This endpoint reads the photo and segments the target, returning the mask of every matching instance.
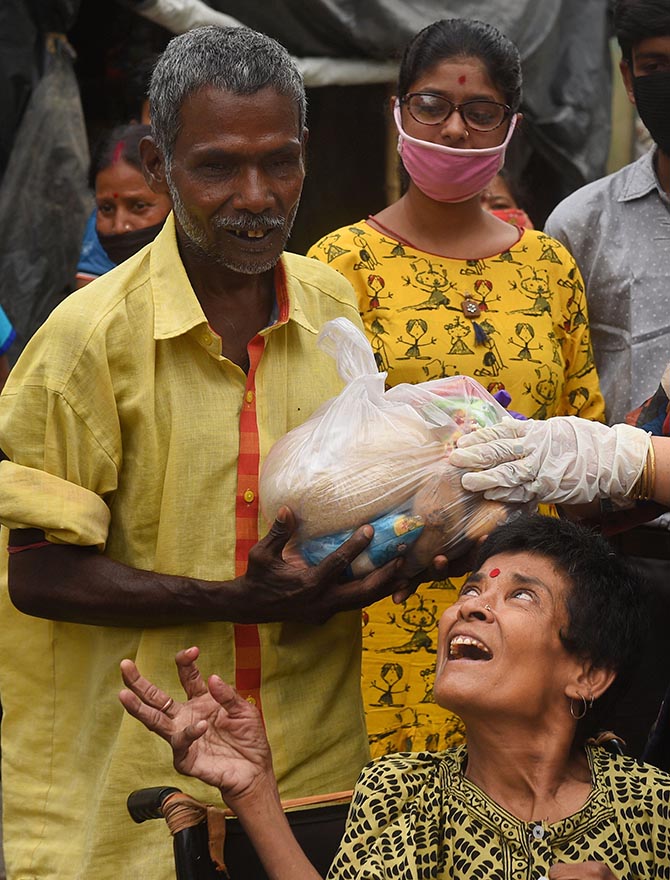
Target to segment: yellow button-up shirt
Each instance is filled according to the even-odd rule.
[[[120,659],[133,657],[144,674],[176,698],[181,692],[172,660],[176,650],[195,644],[201,647],[202,670],[235,681],[236,663],[233,626],[225,621],[148,629],[90,626],[47,621],[19,613],[8,599],[6,579],[7,528],[41,527],[52,542],[97,546],[108,556],[136,568],[213,580],[231,579],[235,573],[237,466],[240,418],[248,391],[244,372],[222,355],[219,336],[211,332],[179,257],[171,217],[152,245],[64,301],[29,342],[0,398],[0,446],[10,460],[0,464],[0,510],[2,555],[0,692],[3,706],[2,753],[6,861],[11,877],[113,880],[126,876],[150,880],[174,877],[171,849],[161,822],[137,828],[126,814],[125,799],[134,788],[171,783],[203,799],[219,802],[217,792],[173,772],[169,747],[124,713],[117,699]],[[360,613],[339,614],[322,627],[290,623],[259,625],[262,704],[282,796],[289,798],[352,788],[368,753],[360,691]],[[312,260],[285,253],[280,262],[288,300],[288,317],[260,331],[266,343],[255,374],[254,395],[261,461],[274,442],[342,388],[333,360],[316,347],[316,337],[324,322],[341,315],[361,326],[353,292],[339,274]],[[259,534],[269,526],[259,517]]]

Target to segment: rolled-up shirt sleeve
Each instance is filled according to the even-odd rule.
[[[95,361],[77,347],[75,334],[56,336],[43,326],[33,339],[17,363],[0,398],[0,446],[7,460],[0,462],[0,523],[11,529],[36,528],[43,530],[49,541],[105,548],[111,519],[110,505],[118,485],[121,450],[119,423],[112,384],[103,357]],[[70,343],[70,362],[65,364],[54,348],[64,348]]]
[[[43,530],[48,540],[54,542],[104,548],[110,521],[110,510],[106,503],[95,493],[60,477],[9,461],[2,461],[0,465],[0,522],[11,529],[38,528]]]

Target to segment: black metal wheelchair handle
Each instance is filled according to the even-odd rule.
[[[137,823],[141,823],[147,820],[163,818],[162,806],[167,797],[174,793],[181,793],[180,789],[167,786],[146,788],[133,791],[127,798],[127,809],[132,819]]]

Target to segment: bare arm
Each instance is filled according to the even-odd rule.
[[[670,507],[670,437],[666,437],[654,436],[652,440],[656,461],[656,467],[655,482],[653,496],[653,500],[665,506]]]
[[[4,355],[0,355],[0,392],[5,384],[11,370],[8,357],[5,353]]]
[[[604,862],[588,861],[576,863],[557,863],[552,866],[549,871],[549,880],[616,880],[615,876],[610,869]]]
[[[670,437],[658,436],[653,436],[651,440],[656,460],[655,478],[652,496],[650,500],[666,508],[670,508]],[[597,521],[602,515],[598,502],[592,502],[588,505],[580,505],[562,506],[562,510],[571,518]],[[639,508],[639,522],[645,522],[656,517],[663,511],[647,505],[652,508],[647,514],[646,508]],[[635,511],[627,510],[625,514],[625,519],[629,526],[637,524],[636,520]]]
[[[178,772],[197,778],[219,789],[226,803],[239,817],[271,880],[318,880],[319,876],[296,841],[282,808],[273,771],[270,749],[259,713],[230,686],[213,674],[206,683],[195,664],[200,650],[195,647],[177,653],[175,660],[187,700],[183,703],[171,701],[168,695],[141,676],[134,662],[125,659],[120,666],[125,687],[118,696],[127,712],[169,743],[173,751],[174,765]]]
[[[49,619],[97,625],[150,627],[191,622],[224,620],[237,623],[262,623],[288,620],[314,624],[322,623],[338,612],[360,608],[390,594],[407,588],[407,578],[402,577],[402,559],[393,560],[360,580],[342,582],[343,573],[352,560],[368,545],[372,534],[371,526],[363,526],[340,548],[316,566],[310,567],[283,552],[295,526],[293,515],[283,507],[268,534],[251,549],[245,575],[229,581],[214,582],[135,569],[106,557],[93,548],[54,544],[11,554],[9,564],[9,592],[14,605],[26,614]],[[35,544],[44,540],[44,534],[34,528],[10,532],[10,546]]]

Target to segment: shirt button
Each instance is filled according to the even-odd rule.
[[[255,494],[252,490],[248,489],[244,493],[243,497],[245,501],[245,502],[249,503],[253,502],[255,498]]]
[[[254,399],[254,392],[250,390],[248,390],[245,395],[245,399],[248,404],[252,403]]]
[[[539,824],[532,827],[532,834],[535,840],[542,840],[544,836],[544,828]]]
[[[212,338],[211,334],[207,333],[204,333],[202,337],[202,342],[207,346],[209,346],[212,342]]]

